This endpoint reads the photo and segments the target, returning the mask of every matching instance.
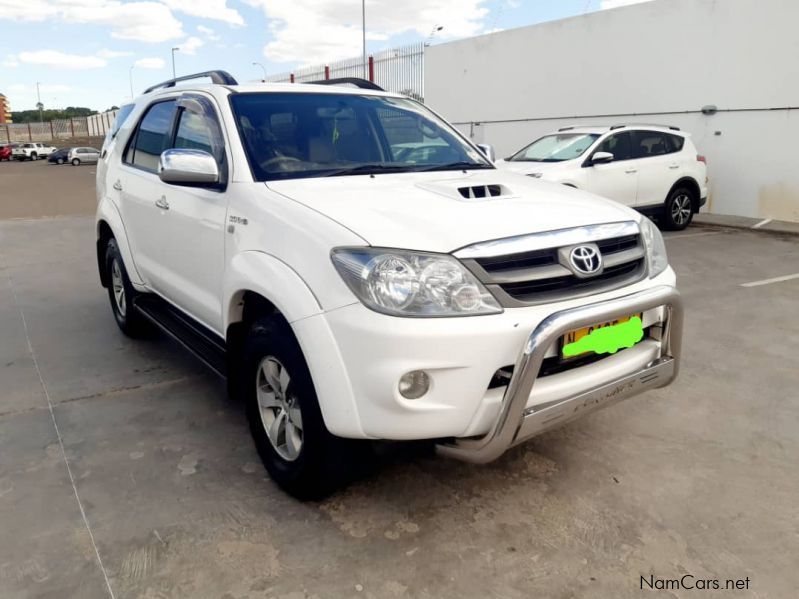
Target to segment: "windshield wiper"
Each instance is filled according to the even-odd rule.
[[[440,171],[451,170],[464,170],[468,168],[475,169],[494,169],[493,165],[486,163],[479,163],[468,161],[459,161],[451,163],[431,165],[416,169],[417,172],[431,171],[442,170]]]
[[[407,165],[394,165],[372,164],[365,164],[357,166],[351,167],[321,173],[317,176],[324,177],[339,176],[359,174],[371,174],[397,172],[401,172],[410,170]]]

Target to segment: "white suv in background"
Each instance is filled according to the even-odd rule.
[[[707,192],[706,159],[698,153],[688,134],[675,127],[642,125],[616,125],[601,127],[564,127],[535,141],[509,157],[496,163],[499,168],[589,191],[627,205],[656,218],[665,229],[682,230],[689,225],[695,212],[706,202]]]
[[[246,408],[255,444],[270,475],[298,498],[318,497],[334,488],[354,467],[368,459],[369,447],[355,440],[436,440],[440,453],[472,462],[490,462],[510,447],[591,410],[672,382],[678,371],[683,308],[661,234],[650,220],[622,205],[585,192],[496,169],[479,148],[421,103],[362,80],[333,80],[311,84],[238,84],[228,73],[212,71],[212,84],[178,84],[190,76],[151,87],[118,122],[104,148],[97,174],[96,248],[100,276],[119,328],[131,337],[146,334],[152,325],[163,328],[223,377]]]

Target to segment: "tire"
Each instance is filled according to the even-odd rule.
[[[253,324],[244,343],[242,379],[237,386],[242,394],[252,436],[263,464],[273,480],[286,492],[299,500],[316,500],[324,498],[351,479],[356,447],[362,443],[335,437],[329,433],[325,426],[310,373],[300,348],[288,324],[274,317],[267,317],[258,320]]]
[[[56,164],[59,165],[63,165],[65,161],[63,158],[57,158],[56,160]]]
[[[32,153],[30,158],[31,158],[32,161],[37,161],[38,159],[38,154],[36,153]]]
[[[80,159],[76,158],[74,158],[71,162],[73,166],[79,166],[81,163]]]
[[[121,331],[126,335],[133,338],[148,337],[153,331],[152,325],[133,307],[133,300],[137,294],[131,284],[115,239],[108,240],[105,257],[106,277],[108,284],[108,293],[113,315]]]
[[[665,229],[676,231],[682,230],[689,226],[693,218],[695,202],[694,193],[689,189],[682,187],[678,187],[671,191],[665,203],[663,214],[662,216]]]

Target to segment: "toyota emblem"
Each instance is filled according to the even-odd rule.
[[[596,274],[601,270],[602,264],[602,257],[597,247],[592,245],[581,245],[573,248],[569,255],[569,260],[571,265],[575,272],[584,275],[592,275]]]

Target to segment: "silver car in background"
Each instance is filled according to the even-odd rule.
[[[68,160],[74,167],[84,163],[89,164],[98,162],[100,155],[100,150],[89,147],[77,147],[71,149],[68,155]]]

